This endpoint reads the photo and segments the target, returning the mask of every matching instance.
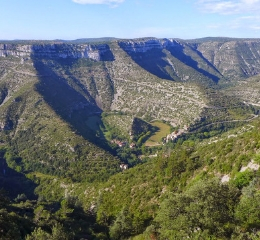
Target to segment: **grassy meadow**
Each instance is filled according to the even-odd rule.
[[[162,143],[162,138],[166,137],[170,132],[171,126],[163,122],[159,121],[155,121],[150,123],[151,125],[156,127],[160,129],[158,130],[145,142],[145,146],[151,147],[154,146],[161,145]]]

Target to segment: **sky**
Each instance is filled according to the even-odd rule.
[[[68,40],[84,38],[114,37],[127,39],[132,38],[150,37],[192,39],[206,37],[260,38],[260,0],[0,0],[0,40],[7,40],[21,39],[48,40],[61,39]]]

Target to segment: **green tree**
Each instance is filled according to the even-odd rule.
[[[61,202],[61,208],[55,213],[58,215],[62,218],[67,218],[68,215],[72,213],[73,213],[74,209],[72,208],[70,207],[72,207],[69,202],[68,199],[63,199]]]
[[[197,237],[205,238],[210,236],[215,237],[227,238],[231,236],[232,231],[231,231],[234,221],[233,214],[235,205],[237,204],[239,194],[237,190],[227,185],[221,184],[218,180],[214,179],[207,182],[200,181],[195,184],[189,189],[186,192],[172,195],[162,203],[160,210],[155,220],[159,225],[159,232],[162,239],[174,239],[189,238],[194,239]]]
[[[252,171],[248,170],[243,172],[238,172],[236,175],[235,180],[234,178],[233,182],[237,188],[241,189],[246,186],[250,183],[254,175],[254,173]]]
[[[26,240],[43,240],[50,239],[51,235],[48,233],[44,231],[39,227],[40,228],[35,228],[33,232],[29,235],[26,236]]]
[[[260,195],[259,191],[256,191],[256,185],[255,187],[253,183],[247,187],[243,189],[243,196],[240,201],[236,209],[235,214],[236,219],[241,228],[245,231],[249,231],[250,232],[258,230],[260,230],[260,210],[259,212],[260,206]]]
[[[130,236],[131,234],[132,225],[131,223],[131,219],[127,210],[123,209],[118,215],[116,219],[112,225],[109,230],[110,237],[113,239],[124,239]]]
[[[73,239],[73,234],[71,233],[66,232],[63,227],[60,223],[55,223],[53,227],[52,228],[52,232],[51,234],[46,232],[47,231],[41,230],[43,229],[39,227],[34,229],[34,230],[31,234],[26,236],[26,240],[62,240],[66,240]]]

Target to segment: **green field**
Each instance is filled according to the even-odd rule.
[[[160,121],[155,121],[149,124],[156,127],[160,129],[158,130],[145,142],[145,146],[154,146],[161,145],[162,143],[162,138],[166,137],[170,132],[171,127],[167,124]]]

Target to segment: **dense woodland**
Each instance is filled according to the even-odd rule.
[[[260,178],[258,170],[252,170],[240,171],[241,167],[246,165],[252,160],[256,163],[260,163],[260,159],[258,151],[260,140],[259,130],[260,125],[257,119],[249,131],[243,129],[250,126],[245,125],[234,129],[230,132],[222,133],[215,142],[210,142],[211,139],[181,140],[164,146],[157,157],[138,164],[134,167],[114,175],[104,182],[100,179],[91,184],[88,180],[76,182],[65,176],[57,177],[36,172],[27,174],[19,173],[18,157],[12,155],[9,149],[1,148],[1,183],[7,191],[1,190],[1,239],[131,239],[182,239],[188,237],[192,239],[258,239],[259,219],[259,195]],[[221,183],[219,176],[229,174],[230,182]],[[227,137],[236,132],[237,137]],[[81,194],[85,190],[88,194]],[[91,198],[96,200],[92,202]]]

